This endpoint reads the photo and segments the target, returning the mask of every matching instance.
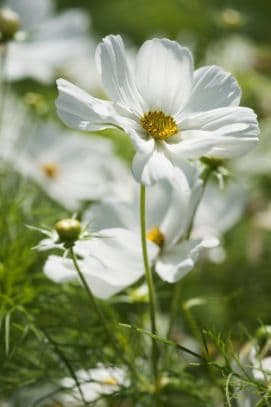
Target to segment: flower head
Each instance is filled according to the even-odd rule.
[[[68,219],[63,219],[57,222],[55,226],[55,229],[59,237],[60,242],[62,242],[67,245],[73,245],[79,238],[82,228],[80,223],[78,220],[71,218],[66,218]]]
[[[129,181],[130,177],[129,171],[121,160],[114,153],[113,145],[110,141],[94,135],[87,137],[65,131],[51,123],[38,126],[37,132],[32,128],[28,129],[28,138],[18,137],[13,149],[13,154],[9,153],[9,161],[19,173],[37,183],[51,198],[62,206],[72,211],[78,210],[84,201],[98,200],[105,196],[123,196],[124,200],[130,196],[131,190]]]
[[[247,406],[256,406],[261,399],[261,395],[257,388],[255,384],[270,386],[271,380],[271,364],[270,349],[271,327],[263,325],[256,332],[255,337],[245,344],[241,349],[238,356],[236,356],[232,363],[232,367],[236,370],[239,375],[244,377],[245,384],[248,377],[252,379],[254,383],[253,385],[244,387],[244,390],[240,391],[238,395],[239,396],[237,402],[238,406],[242,407]]]
[[[94,43],[89,38],[89,20],[85,13],[79,9],[75,8],[68,10],[56,15],[54,0],[4,0],[4,6],[19,16],[21,23],[20,30],[12,39],[9,44],[9,48],[8,57],[6,62],[5,75],[9,80],[19,80],[27,78],[32,78],[44,83],[50,83],[56,78],[56,72],[64,72],[69,71],[69,66],[74,65],[74,58],[84,60],[91,50],[95,49]],[[12,32],[17,28],[17,24],[14,20],[12,28]]]
[[[74,245],[78,242],[90,239],[92,235],[88,230],[86,225],[81,225],[80,222],[74,218],[68,218],[62,219],[56,222],[55,227],[52,229],[41,228],[33,226],[27,226],[31,229],[39,232],[46,236],[46,238],[41,240],[38,245],[34,247],[36,249],[40,251],[44,251],[54,249],[59,249],[65,251]]]
[[[196,171],[191,171],[190,178],[186,178],[181,170],[176,169],[174,177],[170,180],[162,180],[150,188],[148,196],[147,215],[147,237],[149,248],[152,252],[152,264],[155,270],[162,279],[168,282],[173,283],[184,277],[194,266],[200,252],[205,247],[212,247],[217,245],[218,240],[207,234],[192,240],[186,238],[186,233],[189,226],[202,191],[202,184]],[[104,200],[97,204],[93,205],[89,211],[85,215],[85,222],[89,219],[94,219],[96,227],[101,228],[110,226],[111,230],[115,228],[122,228],[133,233],[135,237],[140,235],[137,204],[138,200],[136,194],[134,200],[129,203],[111,199]]]
[[[89,403],[92,402],[105,395],[112,394],[119,391],[123,387],[129,387],[129,380],[127,376],[127,372],[125,368],[117,367],[108,367],[102,364],[98,364],[95,368],[88,370],[80,370],[75,373],[85,400]],[[61,386],[66,389],[60,397],[60,401],[64,403],[67,406],[73,406],[73,407],[81,405],[81,396],[77,386],[75,380],[69,377],[62,379]]]
[[[138,200],[136,195],[135,199],[130,202],[124,202],[113,198],[102,201],[98,204],[92,205],[90,211],[85,214],[84,222],[93,222],[94,239],[75,242],[74,250],[79,259],[79,265],[86,281],[94,295],[101,298],[108,298],[133,284],[144,275],[144,271],[140,241],[140,236],[137,204]],[[202,192],[202,183],[198,178],[198,172],[191,169],[190,179],[186,178],[181,170],[176,169],[174,177],[170,180],[164,180],[159,182],[150,189],[147,210],[147,244],[150,263],[161,278],[169,283],[173,283],[184,277],[194,266],[202,249],[206,247],[213,247],[218,244],[218,240],[206,235],[195,239],[188,239],[186,235],[197,204]],[[71,259],[50,255],[44,267],[45,274],[54,281],[59,283],[76,280],[77,275]]]
[[[192,55],[189,50],[176,42],[165,39],[155,39],[146,41],[139,50],[136,59],[134,69],[131,69],[121,37],[110,35],[103,40],[96,50],[96,64],[101,76],[103,84],[112,102],[95,99],[72,84],[61,79],[57,81],[59,92],[57,103],[58,114],[67,125],[84,130],[95,130],[113,126],[122,128],[130,137],[137,151],[133,163],[133,174],[138,182],[149,185],[160,179],[174,176],[174,166],[183,166],[183,159],[193,159],[205,156],[215,158],[228,158],[241,155],[253,148],[258,138],[258,126],[255,113],[250,109],[239,107],[241,92],[237,83],[231,75],[216,66],[208,66],[194,71]]]
[[[91,239],[79,240],[74,247],[74,251],[79,259],[78,263],[86,281],[94,295],[100,298],[106,299],[112,296],[133,284],[143,276],[143,264],[140,243],[140,237],[129,230],[122,228],[108,228],[99,230],[93,234]],[[78,280],[78,276],[71,258],[52,255],[47,258],[44,268],[44,273],[52,280],[57,283],[61,283]],[[148,247],[150,259],[152,262],[157,251],[155,246],[150,241]]]

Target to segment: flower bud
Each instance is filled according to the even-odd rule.
[[[18,30],[20,29],[21,23],[20,19],[17,13],[16,13],[10,9],[6,8],[1,8],[0,11],[0,41],[6,41],[12,39]]]
[[[269,325],[264,325],[257,329],[256,334],[256,338],[259,339],[266,339],[271,337],[271,326]]]
[[[57,222],[55,226],[55,229],[58,234],[60,242],[67,243],[65,244],[71,245],[76,241],[77,241],[80,235],[81,231],[81,225],[79,221],[75,219],[69,218],[65,219],[63,219]]]

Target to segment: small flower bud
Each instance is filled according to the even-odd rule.
[[[12,39],[18,30],[20,29],[21,23],[20,19],[17,13],[16,13],[10,9],[6,8],[1,8],[0,11],[0,41],[6,41]]]
[[[79,221],[75,219],[70,218],[67,219],[63,219],[57,222],[55,226],[55,229],[58,234],[60,242],[62,242],[66,244],[71,245],[76,241],[77,241],[80,235],[81,231],[81,225]]]
[[[269,325],[264,325],[257,329],[256,334],[256,338],[259,339],[266,339],[271,337],[271,326]]]

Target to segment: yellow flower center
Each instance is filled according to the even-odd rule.
[[[103,380],[103,384],[110,385],[117,385],[118,383],[118,382],[115,378],[111,376],[111,378],[109,375],[109,377]]]
[[[160,230],[159,227],[154,227],[148,231],[146,235],[147,239],[158,245],[161,249],[162,248],[164,244],[165,238],[163,234]]]
[[[48,178],[52,179],[56,178],[59,173],[59,168],[57,164],[50,162],[42,164],[41,168],[43,172]]]
[[[178,131],[177,125],[174,119],[169,115],[167,115],[160,111],[150,111],[144,115],[141,119],[141,124],[143,128],[147,131],[150,136],[157,140],[164,140],[176,134]]]

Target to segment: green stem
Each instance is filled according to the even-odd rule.
[[[107,324],[107,321],[103,313],[98,305],[92,292],[88,284],[87,283],[78,263],[76,255],[74,251],[73,247],[71,247],[70,252],[73,263],[78,274],[79,278],[83,285],[87,293],[91,303],[97,314],[109,341],[112,345],[116,353],[122,361],[122,362],[128,366],[131,371],[137,378],[141,380],[141,377],[137,373],[134,367],[126,358],[123,354],[123,352],[118,345],[113,334]]]
[[[148,288],[149,300],[149,307],[151,327],[151,331],[153,335],[157,335],[156,321],[155,316],[155,302],[154,287],[151,269],[150,270],[149,264],[148,253],[147,249],[146,228],[146,193],[145,186],[141,185],[140,192],[140,212],[141,234],[141,240],[143,260],[144,264],[145,276]],[[152,366],[153,374],[155,382],[156,398],[156,404],[158,407],[159,403],[158,395],[159,393],[159,384],[158,361],[159,356],[158,352],[158,348],[156,340],[152,336]]]
[[[179,301],[181,289],[181,280],[177,282],[174,288],[174,292],[171,303],[170,314],[170,318],[169,325],[167,333],[167,338],[171,338],[174,325],[175,319],[179,306]]]
[[[106,333],[110,338],[111,341],[111,334],[103,314],[98,305],[96,302],[95,298],[87,283],[78,263],[77,258],[75,254],[74,250],[71,246],[70,251],[73,263],[77,272],[81,282],[83,285],[87,293],[90,300],[91,304],[95,310]]]
[[[202,337],[200,329],[196,320],[193,316],[192,312],[191,312],[189,307],[186,306],[186,304],[182,304],[182,310],[184,314],[186,317],[186,321],[188,322],[191,332],[194,336],[199,342],[202,340]]]
[[[167,334],[167,337],[170,338],[172,334],[173,329],[176,316],[179,306],[180,293],[181,289],[182,280],[180,280],[175,286],[171,303],[171,307],[170,316],[169,326]],[[188,226],[186,235],[186,239],[189,240],[193,228],[195,216],[197,212],[199,205],[201,201],[207,184],[210,176],[212,172],[212,168],[208,167],[208,169],[207,167],[203,176],[203,183],[201,195],[197,203],[194,208],[194,210],[192,214],[190,223]]]

